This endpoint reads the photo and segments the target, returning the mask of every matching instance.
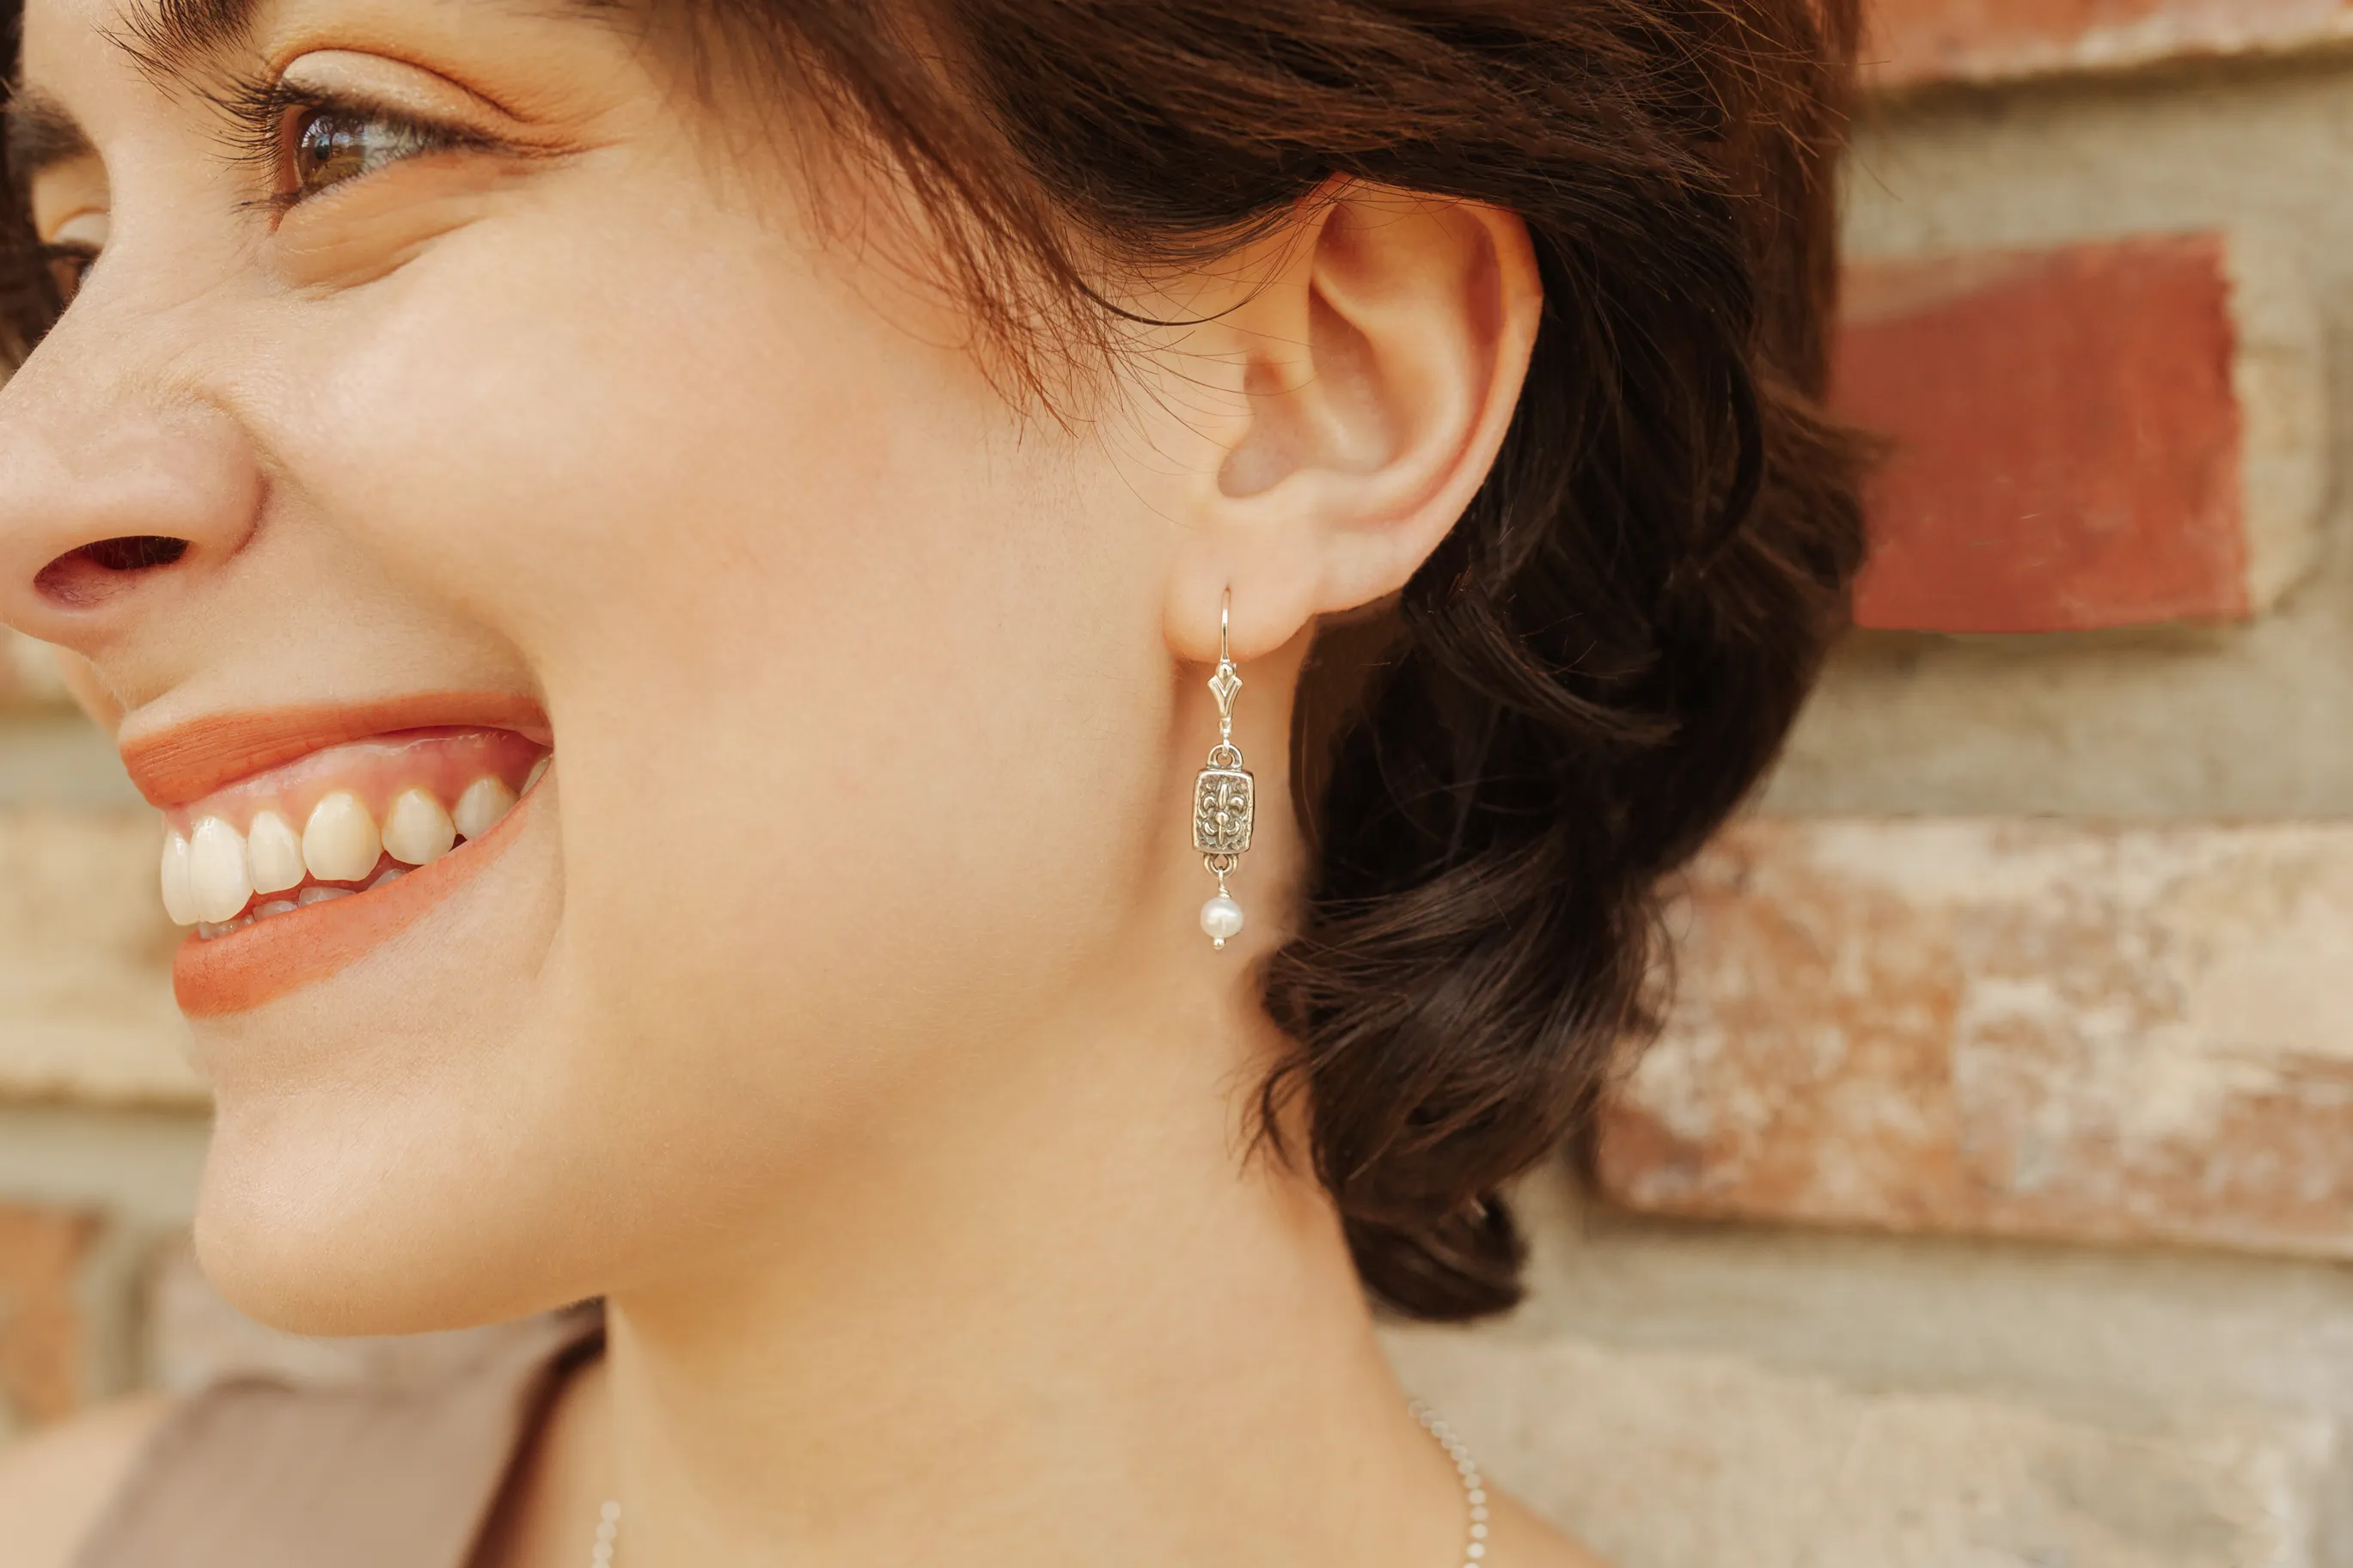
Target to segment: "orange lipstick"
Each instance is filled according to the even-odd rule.
[[[176,952],[174,967],[174,994],[184,1013],[194,1020],[248,1012],[302,987],[328,979],[396,936],[496,861],[514,839],[539,793],[534,789],[480,839],[382,887],[351,898],[311,904],[206,942],[192,932]]]
[[[512,842],[537,793],[530,789],[488,832],[398,878],[345,895],[308,902],[209,938],[193,932],[176,953],[174,973],[176,999],[192,1019],[242,1013],[337,973],[404,931],[495,861]],[[121,750],[132,780],[151,802],[168,811],[199,803],[243,783],[262,789],[271,770],[354,742],[424,731],[506,731],[543,746],[551,738],[543,710],[529,699],[497,693],[442,693],[351,705],[321,704],[224,715],[125,740]],[[419,741],[420,755],[434,744]]]
[[[164,808],[188,804],[239,780],[334,745],[411,730],[478,728],[511,730],[544,742],[549,729],[543,710],[530,699],[494,693],[457,693],[412,696],[360,705],[316,704],[208,719],[121,742],[121,757],[134,784],[152,804]]]

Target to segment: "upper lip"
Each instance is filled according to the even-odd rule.
[[[214,715],[148,734],[124,737],[121,754],[132,781],[150,803],[163,809],[190,804],[229,784],[332,746],[375,736],[428,728],[505,729],[544,740],[548,722],[537,701],[510,693],[417,694],[357,704],[313,704]]]

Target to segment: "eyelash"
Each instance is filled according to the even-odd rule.
[[[458,127],[434,122],[359,98],[303,89],[280,79],[234,79],[218,92],[216,100],[227,119],[233,154],[270,184],[269,193],[253,205],[280,214],[350,182],[348,178],[306,192],[292,171],[301,129],[323,117],[387,129],[411,145],[385,161],[386,164],[443,151],[492,146],[492,140]]]
[[[90,245],[64,242],[48,242],[38,245],[37,251],[37,258],[51,279],[60,303],[69,302],[79,292],[80,277],[98,260],[99,247]],[[61,269],[68,266],[79,268],[69,284],[62,275]]]

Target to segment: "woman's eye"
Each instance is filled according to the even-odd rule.
[[[84,279],[99,254],[94,247],[72,243],[52,243],[41,247],[43,258],[56,290],[59,306],[70,305],[79,290]]]
[[[39,246],[39,256],[51,281],[60,308],[72,302],[91,266],[96,262],[110,237],[111,217],[104,210],[84,210],[58,224]]]
[[[369,110],[318,107],[295,113],[290,160],[294,188],[290,200],[303,200],[408,158],[449,147],[463,139],[452,133]]]

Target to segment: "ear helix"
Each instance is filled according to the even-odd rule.
[[[1255,784],[1240,750],[1232,743],[1233,703],[1243,683],[1229,655],[1230,589],[1227,590],[1220,612],[1220,655],[1217,670],[1208,684],[1219,705],[1220,739],[1208,753],[1207,764],[1197,778],[1192,823],[1193,845],[1218,882],[1218,891],[1202,907],[1199,918],[1202,929],[1219,951],[1245,927],[1244,910],[1227,890],[1227,880],[1250,846],[1255,807]]]

